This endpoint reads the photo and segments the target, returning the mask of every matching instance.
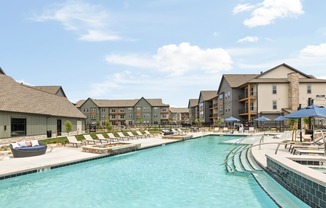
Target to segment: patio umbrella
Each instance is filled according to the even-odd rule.
[[[277,121],[280,127],[280,130],[282,130],[282,121],[287,120],[285,119],[288,119],[283,116],[279,116],[273,120],[276,121]]]
[[[311,117],[309,118],[316,117],[326,117],[326,108],[322,107],[323,106],[309,105],[311,106],[306,107],[292,113],[285,116],[287,118],[300,118]],[[326,142],[324,137],[324,155],[326,155]],[[300,136],[301,138],[301,135]]]
[[[297,118],[314,117],[326,117],[326,108],[319,106],[313,105],[309,105],[311,106],[306,107],[292,113],[285,116],[283,117],[288,118]]]
[[[229,117],[223,120],[228,122],[233,121],[241,121],[239,119],[231,116],[232,117]]]
[[[283,116],[278,116],[278,117],[273,120],[276,121],[283,121],[287,119],[289,119]]]
[[[265,121],[269,121],[270,119],[264,116],[262,116],[255,119],[257,121],[263,121],[261,122]]]

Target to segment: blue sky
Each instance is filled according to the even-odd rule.
[[[321,78],[326,78],[326,0],[231,0],[224,1],[210,0],[102,0],[82,1],[38,0],[32,1],[0,0],[0,21],[1,25],[0,40],[1,45],[0,56],[0,65],[5,72],[16,80],[33,86],[52,85],[61,85],[72,103],[86,98],[107,99],[163,98],[163,102],[178,107],[186,107],[190,98],[198,98],[200,90],[217,90],[222,74],[243,73],[258,73],[265,71],[282,63],[286,63],[303,72]]]

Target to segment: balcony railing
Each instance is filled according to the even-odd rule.
[[[249,110],[247,109],[239,109],[239,114],[248,114],[249,112]],[[250,113],[252,113],[256,114],[257,112],[257,108],[252,108],[251,110],[250,108]]]
[[[239,100],[248,98],[249,97],[248,94],[241,94],[243,95],[239,95]],[[252,99],[256,99],[257,95],[256,93],[251,93],[250,96]]]

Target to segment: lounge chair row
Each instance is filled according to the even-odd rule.
[[[290,153],[295,154],[300,154],[298,155],[305,154],[314,154],[312,155],[319,154],[324,154],[324,147],[323,138],[319,138],[312,142],[290,142],[290,141],[285,144],[285,149],[288,145],[289,147],[288,149]]]
[[[107,138],[102,134],[96,134],[97,139],[94,139],[90,136],[92,135],[83,135],[83,136],[85,139],[85,143],[77,140],[75,136],[69,136],[67,137],[68,141],[68,143],[73,145],[74,146],[79,147],[77,146],[82,146],[83,143],[86,145],[87,144],[96,144],[96,142],[101,143],[109,143],[117,141],[126,141],[132,139],[146,138],[150,137],[154,137],[155,135],[152,134],[146,130],[145,129],[144,134],[139,131],[136,131],[137,136],[136,134],[135,136],[132,132],[127,132],[128,135],[125,135],[121,132],[117,132],[118,136],[117,138],[113,133],[107,133],[108,137]]]

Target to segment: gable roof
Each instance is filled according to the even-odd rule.
[[[188,108],[194,107],[198,105],[198,99],[189,99],[188,106]]]
[[[170,107],[169,109],[171,113],[189,113],[189,112],[188,108],[184,108],[178,107],[180,108],[176,107]]]
[[[62,93],[65,98],[66,96],[61,86],[34,86],[34,88],[47,92],[53,94],[61,96],[59,93],[59,92],[63,92]]]
[[[18,83],[10,77],[5,75],[0,75],[1,90],[0,91],[0,111],[26,113],[44,115],[64,117],[69,118],[80,118],[84,119],[86,117],[65,97],[59,96],[36,89],[33,87]]]
[[[98,107],[102,108],[109,107],[132,107],[136,105],[142,99],[127,99],[117,100],[99,99],[94,99],[88,98],[91,99]],[[162,102],[162,99],[147,99],[143,98],[144,99],[152,106],[159,107],[169,107],[169,105]],[[80,108],[85,102],[85,100],[82,100],[78,101],[76,106]]]
[[[224,80],[228,83],[231,88],[236,88],[246,83],[254,78],[258,76],[258,74],[224,74],[221,79],[220,84],[218,90],[219,93]]]
[[[204,91],[200,91],[200,96],[198,97],[202,97],[204,101],[206,101],[211,99],[217,96],[217,90],[208,90]]]
[[[83,105],[86,100],[79,100],[79,102],[78,100],[76,104],[75,102],[75,105],[78,109],[79,108]]]
[[[291,66],[284,63],[281,64],[276,66],[262,73],[255,78],[258,79],[263,76],[276,69],[277,68],[281,67],[282,66],[286,67],[295,72],[298,73],[307,78],[316,78],[312,75],[308,75],[298,70]]]
[[[258,74],[226,74],[224,75],[223,75],[225,79],[229,84],[231,88],[236,88],[242,85],[252,79],[256,77],[257,77]]]

